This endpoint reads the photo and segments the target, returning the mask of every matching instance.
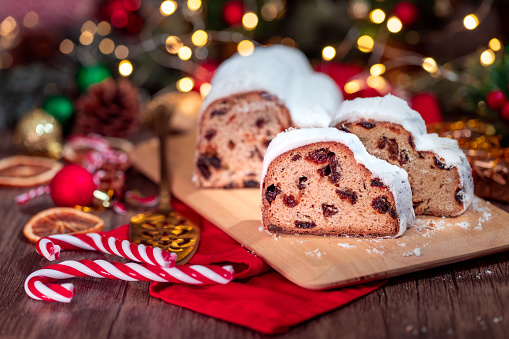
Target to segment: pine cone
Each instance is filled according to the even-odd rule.
[[[122,78],[116,81],[110,77],[104,81],[89,88],[86,93],[78,98],[76,105],[76,122],[75,124],[76,134],[88,134],[93,133],[105,136],[121,137],[125,137],[134,132],[138,128],[140,119],[139,116],[140,111],[139,106],[138,89],[134,86],[126,79]]]

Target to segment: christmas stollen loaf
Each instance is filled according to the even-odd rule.
[[[412,197],[415,214],[429,214],[437,216],[456,216],[465,212],[471,204],[474,196],[473,189],[472,171],[464,153],[460,149],[456,140],[445,138],[441,138],[436,134],[427,134],[425,124],[420,114],[409,107],[406,101],[391,95],[385,97],[361,98],[343,102],[330,125],[358,136],[363,143],[369,153],[400,167],[407,171],[412,189]]]
[[[265,150],[272,139],[280,132],[292,126],[301,127],[326,127],[342,100],[341,94],[333,80],[324,74],[314,72],[304,54],[298,50],[279,45],[267,47],[259,47],[249,56],[236,55],[225,61],[217,70],[212,81],[212,90],[204,100],[198,121],[195,160],[195,169],[193,180],[198,187],[222,187],[226,188],[247,187],[259,187],[259,182]]]
[[[289,130],[278,135],[269,145],[264,159],[261,189],[262,199],[262,221],[265,228],[270,232],[298,234],[336,235],[383,237],[398,237],[414,222],[414,214],[411,202],[411,191],[407,173],[400,168],[369,154],[356,136],[333,128],[304,128]]]

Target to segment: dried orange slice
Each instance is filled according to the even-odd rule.
[[[96,215],[77,210],[73,208],[58,207],[45,210],[37,214],[30,219],[25,226],[23,232],[26,238],[32,242],[37,242],[40,238],[56,234],[72,234],[98,232],[102,230],[104,226],[104,221]]]
[[[41,185],[49,182],[57,172],[61,169],[63,165],[57,161],[47,158],[32,156],[13,156],[0,160],[0,186],[21,187],[27,187]]]

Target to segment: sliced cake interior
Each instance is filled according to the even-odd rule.
[[[435,134],[427,134],[424,122],[418,113],[410,109],[404,100],[391,96],[381,98],[357,99],[348,102],[344,102],[331,124],[346,132],[352,133],[359,137],[369,153],[403,168],[408,174],[412,190],[412,199],[416,214],[430,214],[438,216],[455,216],[463,213],[470,205],[473,199],[473,183],[470,165],[455,140],[439,137]]]
[[[262,91],[234,95],[214,102],[203,112],[198,130],[195,163],[196,168],[195,179],[201,187],[223,187],[227,188],[244,187],[259,187],[259,179],[262,168],[264,153],[271,140],[280,132],[291,126],[291,119],[287,108],[282,104],[278,98]]]
[[[411,192],[406,173],[399,168],[368,154],[356,136],[328,128],[306,128],[282,133],[270,144],[264,163],[264,174],[262,186],[262,220],[265,227],[273,232],[300,234],[339,235],[390,237],[401,235],[414,219],[414,215],[411,204]]]

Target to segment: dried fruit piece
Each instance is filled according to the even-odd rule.
[[[340,197],[342,199],[348,199],[352,205],[356,204],[357,200],[358,200],[357,193],[349,189],[343,189],[345,190],[337,189],[336,192]]]
[[[268,202],[270,203],[275,200],[276,196],[281,192],[280,188],[279,188],[273,184],[269,186],[268,186],[265,192],[265,196]]]
[[[286,206],[291,208],[296,206],[298,203],[298,202],[293,195],[287,195],[285,194],[283,198],[283,201]]]
[[[457,188],[454,196],[456,201],[462,206],[463,204],[464,193],[463,188]]]
[[[338,209],[336,206],[323,203],[322,206],[322,210],[324,217],[329,217],[338,213]]]
[[[383,214],[387,213],[391,208],[391,205],[388,200],[387,197],[383,196],[373,199],[371,206],[379,212]]]
[[[378,187],[386,187],[380,179],[376,178],[371,180],[371,186]]]
[[[211,116],[211,117],[224,115],[227,112],[226,109],[222,108],[224,109],[217,109],[212,111]]]
[[[264,118],[260,118],[256,120],[255,124],[257,128],[262,128],[265,124],[266,122]]]
[[[363,120],[358,123],[358,125],[359,125],[366,129],[371,129],[375,127],[377,125],[373,122],[370,122]]]
[[[311,228],[316,227],[316,226],[315,222],[311,221],[312,222],[300,221],[296,220],[295,222],[295,226],[299,228],[307,229]]]
[[[259,188],[260,184],[259,181],[255,180],[244,180],[243,183],[244,187],[249,188]]]
[[[441,169],[450,170],[451,168],[446,167],[445,163],[444,163],[441,161],[435,156],[433,157],[435,165]]]
[[[214,129],[210,129],[208,130],[207,130],[204,137],[205,137],[205,139],[209,141],[216,135],[217,131]]]
[[[62,167],[63,165],[56,161],[47,158],[27,156],[14,156],[0,160],[0,186],[19,187],[27,187],[41,185],[49,182]]]
[[[313,162],[317,164],[325,164],[328,160],[328,154],[329,154],[328,150],[324,148],[320,148],[312,152],[309,152],[305,159],[309,161]]]
[[[73,208],[58,207],[45,210],[37,214],[30,219],[24,227],[23,232],[26,238],[32,242],[37,242],[40,238],[56,234],[73,234],[98,232],[102,230],[104,226],[104,221],[100,218],[92,214],[80,211]]]
[[[294,155],[291,159],[292,161],[296,161],[300,159],[301,159],[301,155],[299,154]]]
[[[303,183],[307,181],[307,177],[304,176],[299,178],[299,184],[298,182],[297,187],[298,187],[300,191],[301,190],[307,187],[306,186],[306,185]]]

